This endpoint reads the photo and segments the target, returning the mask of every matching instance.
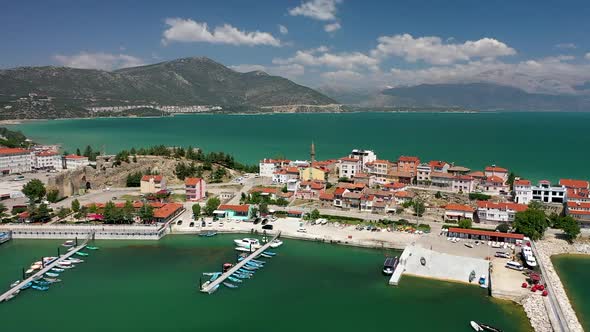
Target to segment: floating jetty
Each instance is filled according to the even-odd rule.
[[[245,258],[237,263],[230,269],[227,272],[223,273],[217,278],[213,281],[205,285],[201,285],[200,291],[206,293],[210,294],[219,288],[219,285],[225,283],[226,279],[236,272],[244,267],[255,258],[257,257],[270,248],[272,242],[280,237],[280,231],[269,241],[262,246],[262,247],[251,253]]]
[[[52,269],[57,267],[60,263],[69,258],[84,248],[93,236],[94,232],[88,234],[87,238],[83,241],[81,245],[76,246],[73,250],[67,252],[66,254],[62,255],[50,263],[46,265],[40,270],[33,274],[10,289],[6,292],[0,295],[0,302],[2,302],[13,297],[10,297],[22,288],[25,288],[25,286],[34,281],[41,279],[44,275],[52,270]]]

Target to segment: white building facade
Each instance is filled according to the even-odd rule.
[[[362,172],[362,160],[350,157],[346,157],[339,160],[339,164],[338,173],[340,178],[346,177],[347,178],[353,178],[356,173]]]
[[[26,172],[30,172],[34,165],[34,154],[32,151],[18,148],[0,148],[0,172],[5,175],[10,174]]]
[[[367,172],[366,165],[368,163],[373,162],[378,159],[377,158],[376,154],[372,151],[370,150],[366,150],[354,149],[349,156],[351,158],[357,159],[361,161],[361,167],[363,172]],[[357,171],[361,173],[361,170]]]
[[[37,169],[63,169],[62,156],[58,153],[54,151],[44,151],[35,153],[35,160],[34,167]]]
[[[83,167],[89,165],[89,161],[88,157],[81,156],[75,155],[68,155],[64,157],[65,161],[66,169],[75,169],[81,167]]]

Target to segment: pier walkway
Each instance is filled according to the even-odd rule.
[[[2,302],[8,297],[15,292],[28,283],[39,278],[43,275],[61,262],[69,258],[79,251],[84,248],[92,237],[95,232],[91,232],[81,244],[77,246],[73,249],[62,255],[52,262],[48,264],[43,268],[26,279],[22,281],[16,286],[1,295],[0,296],[0,302]]]
[[[207,293],[211,293],[223,282],[230,276],[244,266],[248,262],[258,256],[269,248],[273,241],[279,238],[281,233],[279,231],[275,236],[260,248],[252,253],[244,259],[233,266],[231,269],[224,273],[215,280],[204,287],[201,288],[201,292]]]

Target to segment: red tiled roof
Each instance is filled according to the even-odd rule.
[[[454,211],[473,212],[475,211],[475,209],[469,206],[460,204],[456,204],[450,203],[452,204],[448,204],[445,206],[445,210]]]
[[[359,159],[354,158],[350,157],[344,157],[339,159],[341,160],[339,161],[352,162],[359,162]]]
[[[516,180],[514,181],[514,185],[523,186],[530,186],[531,184],[532,183],[528,180],[520,179],[522,180]]]
[[[418,163],[420,161],[418,157],[412,156],[400,156],[398,159],[398,161],[405,162],[411,162]]]
[[[518,239],[522,240],[525,236],[523,234],[511,233],[504,233],[492,231],[487,231],[470,229],[456,228],[449,228],[448,230],[449,232],[466,234],[487,236],[500,237]]]
[[[407,185],[403,183],[397,182],[395,183],[388,183],[384,185],[385,188],[396,189],[401,189],[406,187]]]
[[[330,200],[330,201],[334,199],[334,194],[325,192],[321,192],[319,196],[319,199],[322,200]]]
[[[432,178],[450,178],[448,179],[454,178],[454,175],[450,174],[451,173],[437,172],[432,172],[430,176]]]
[[[273,187],[255,187],[250,190],[250,193],[261,192],[259,193],[276,194],[279,190],[279,188]]]
[[[577,189],[579,190],[573,189],[567,189],[567,195],[568,199],[577,199],[588,198],[589,194],[588,190],[582,189]]]
[[[357,173],[353,176],[356,178],[368,178],[369,176],[369,174],[365,173]]]
[[[249,209],[250,206],[246,204],[247,205],[220,205],[218,208],[218,210],[231,210],[237,212],[246,213],[250,210]]]
[[[412,193],[405,191],[399,191],[395,193],[394,196],[400,198],[410,198],[414,196]]]
[[[164,204],[161,208],[156,209],[153,214],[154,218],[158,218],[165,219],[169,217],[179,210],[182,209],[183,205],[178,203],[166,203],[168,204]]]
[[[572,209],[581,208],[590,209],[590,202],[576,202],[568,201],[567,203],[567,207]]]
[[[485,168],[486,173],[487,172],[495,172],[506,173],[509,171],[506,169],[501,167],[493,166],[489,166]]]
[[[202,178],[196,178],[188,177],[190,178],[185,178],[185,185],[191,186],[195,186],[203,180]]]
[[[560,179],[559,184],[567,188],[582,189],[588,189],[589,187],[589,182],[587,181],[582,180],[566,179]]]
[[[30,151],[28,150],[23,149],[19,148],[0,148],[0,155],[6,155],[19,154],[23,154],[30,153]]]
[[[335,195],[341,195],[348,189],[341,187],[340,188],[336,188],[336,190],[334,192]]]
[[[524,211],[528,209],[527,205],[515,203],[507,202],[496,203],[485,201],[477,201],[477,204],[478,208],[490,209],[509,210],[515,210],[513,211],[519,212]]]
[[[68,159],[88,159],[88,157],[75,155],[76,154],[69,154],[71,155],[66,155],[65,158]]]
[[[449,164],[443,161],[438,161],[434,160],[429,162],[429,166],[433,168],[442,168],[446,165]]]
[[[142,181],[150,181],[152,179],[157,183],[161,182],[163,177],[160,175],[144,175],[141,180]]]
[[[264,159],[259,162],[261,163],[274,163],[272,164],[279,163],[289,163],[290,161],[291,160],[283,159]]]
[[[494,175],[486,178],[486,182],[491,183],[504,183],[504,181],[503,179],[499,177]]]
[[[288,213],[286,214],[293,215],[302,215],[303,213],[302,211],[290,210],[286,212]]]
[[[568,215],[590,215],[590,211],[578,210],[568,210]]]
[[[36,156],[42,156],[40,157],[47,156],[54,156],[59,154],[55,151],[42,151],[37,153],[36,152]]]
[[[468,175],[458,175],[453,178],[459,180],[469,181],[473,180],[473,177]]]
[[[473,172],[472,172],[468,174],[469,176],[482,178],[486,176],[485,175],[484,172],[479,171],[475,171]]]

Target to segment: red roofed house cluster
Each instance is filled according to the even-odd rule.
[[[164,176],[158,175],[145,175],[141,178],[140,185],[140,192],[143,194],[155,194],[163,190],[166,190],[166,180]]]

